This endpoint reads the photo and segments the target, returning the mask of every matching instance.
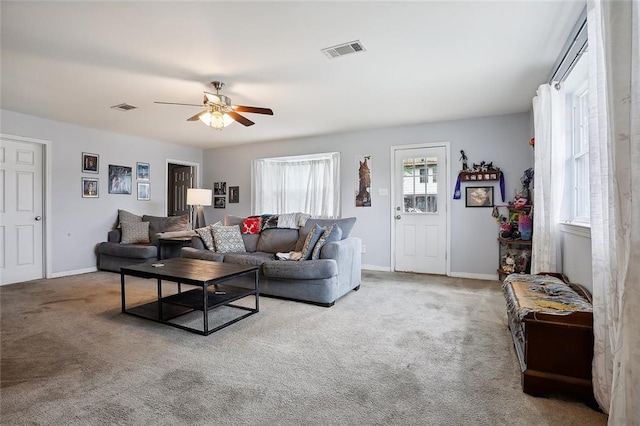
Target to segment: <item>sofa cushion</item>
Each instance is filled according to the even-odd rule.
[[[230,263],[242,265],[253,266],[261,266],[264,262],[274,260],[275,255],[271,253],[257,252],[252,253],[229,253],[225,254],[224,259],[224,263]]]
[[[127,211],[119,209],[118,212],[118,223],[117,228],[121,228],[122,223],[141,222],[142,222],[142,216],[136,215]]]
[[[201,238],[203,243],[206,248],[207,249],[211,251],[215,251],[214,241],[212,232],[210,227],[206,225],[206,227],[195,229],[195,231],[200,237]]]
[[[117,257],[141,259],[157,258],[157,247],[149,244],[124,244],[108,242],[101,242],[97,251],[102,255],[107,255]]]
[[[311,232],[308,233],[302,248],[300,251],[302,252],[300,260],[309,260],[312,255],[313,249],[323,233],[326,229],[316,224]]]
[[[143,215],[142,218],[143,221],[149,222],[149,231],[151,243],[155,245],[158,243],[159,236],[156,234],[172,231],[186,231],[190,230],[189,219],[188,215],[161,217],[147,215]]]
[[[261,229],[261,222],[260,217],[249,217],[244,219],[242,223],[242,228],[241,230],[242,234],[259,234]]]
[[[270,253],[285,252],[293,251],[294,248],[298,239],[298,229],[266,229],[261,232],[260,237],[258,241],[256,250],[258,251]]]
[[[342,234],[342,230],[337,224],[333,224],[324,231],[318,240],[313,249],[311,257],[312,260],[316,260],[320,258],[320,253],[322,248],[326,243],[333,242],[341,240]]]
[[[243,239],[241,235],[239,226],[237,225],[229,226],[220,225],[216,226],[210,226],[213,234],[216,252],[221,253],[242,252],[246,252]]]
[[[200,248],[200,249],[192,247],[182,247],[181,252],[181,257],[199,259],[218,262],[223,262],[225,254],[217,253],[204,249],[204,247]],[[201,240],[198,236],[193,238],[201,242]]]
[[[247,252],[253,252],[257,251],[257,244],[260,238],[260,234],[259,233],[257,234],[242,234],[242,240],[243,238],[245,248]]]
[[[299,262],[281,261],[277,260],[264,262],[262,265],[262,272],[265,277],[296,280],[315,279],[326,279],[334,277],[338,275],[338,271],[337,262],[332,259],[319,259],[321,260],[297,261]]]
[[[149,222],[121,222],[121,228],[122,234],[120,244],[150,244],[149,235]]]
[[[315,224],[317,224],[323,227],[328,227],[335,223],[342,229],[342,235],[341,239],[343,240],[350,236],[351,231],[356,221],[356,217],[347,217],[349,218],[335,219],[308,219],[304,227],[300,228],[299,233],[299,238],[294,251],[300,251],[308,234],[313,228]]]

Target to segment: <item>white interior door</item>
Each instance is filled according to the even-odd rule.
[[[41,144],[11,140],[3,137],[0,142],[0,285],[36,279],[44,277],[43,248],[43,148]]]
[[[435,274],[446,274],[447,225],[446,194],[448,186],[446,181],[447,171],[446,147],[441,146],[422,148],[396,149],[394,156],[394,217],[395,251],[395,271],[413,272]]]

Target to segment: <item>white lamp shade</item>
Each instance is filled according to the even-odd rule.
[[[187,205],[193,205],[210,206],[212,203],[212,190],[208,189],[194,188],[187,188]]]

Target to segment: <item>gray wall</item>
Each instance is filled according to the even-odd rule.
[[[164,215],[166,194],[166,159],[183,161],[201,164],[202,150],[174,145],[159,141],[103,131],[35,117],[0,109],[2,133],[51,141],[51,186],[51,217],[45,219],[47,224],[52,230],[52,272],[55,276],[96,268],[95,246],[106,239],[107,233],[116,221],[118,209],[123,209],[139,214]],[[108,164],[130,166],[135,170],[136,162],[145,162],[150,164],[151,201],[138,201],[135,192],[130,195],[107,194]],[[99,174],[82,174],[81,169],[81,157],[83,151],[100,155]],[[81,178],[83,177],[99,177],[99,198],[81,198]]]
[[[225,213],[243,216],[250,214],[251,174],[251,160],[258,158],[336,151],[341,152],[342,217],[354,216],[358,218],[352,234],[361,238],[368,251],[363,254],[363,264],[372,269],[391,269],[391,201],[389,196],[378,196],[378,189],[391,187],[390,146],[450,141],[451,163],[449,198],[453,193],[453,187],[460,169],[459,150],[464,149],[469,159],[469,164],[490,161],[503,170],[506,180],[506,201],[512,199],[516,190],[520,188],[520,178],[524,170],[533,166],[533,151],[528,144],[531,134],[531,113],[524,113],[482,118],[407,126],[299,139],[205,150],[203,160],[203,187],[212,189],[214,181],[226,181],[228,186],[240,186],[240,204],[227,204],[226,209],[205,208],[207,224],[221,219]],[[457,276],[483,278],[497,277],[498,258],[497,225],[488,208],[465,208],[464,199],[452,201],[451,222],[451,274]],[[372,208],[355,208],[354,193],[356,178],[355,157],[359,154],[372,154]],[[501,202],[499,186],[495,183],[496,203]]]

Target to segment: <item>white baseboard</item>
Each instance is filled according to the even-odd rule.
[[[97,267],[90,267],[92,268],[88,268],[73,270],[65,271],[52,273],[49,278],[56,278],[74,275],[82,274],[86,273],[95,272],[97,271]]]
[[[493,275],[494,274],[480,274],[461,272],[451,272],[449,276],[453,277],[462,278],[482,280],[487,280],[496,281],[500,280],[497,274]]]
[[[389,266],[384,266],[372,265],[364,264],[360,267],[364,270],[376,271],[389,272],[392,270]]]

